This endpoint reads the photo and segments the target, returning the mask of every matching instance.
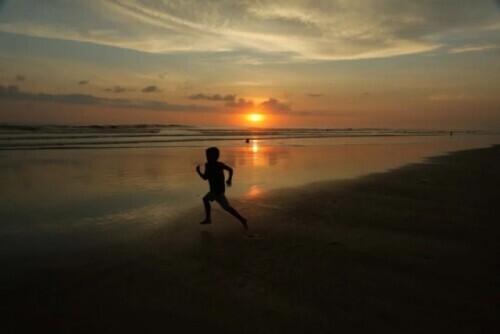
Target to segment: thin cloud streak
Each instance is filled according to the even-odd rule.
[[[251,50],[265,54],[282,52],[282,57],[289,61],[358,59],[387,57],[425,52],[444,46],[446,34],[465,28],[475,31],[498,25],[498,9],[492,0],[455,0],[451,6],[448,2],[436,1],[409,2],[401,0],[388,0],[381,3],[353,0],[348,2],[340,0],[317,0],[312,6],[309,1],[291,0],[284,3],[276,1],[239,0],[222,0],[215,2],[203,2],[192,0],[159,3],[142,0],[108,0],[84,2],[77,5],[96,15],[90,20],[76,14],[69,4],[44,3],[45,11],[35,11],[35,20],[29,20],[16,10],[15,5],[7,2],[0,17],[4,22],[0,24],[0,31],[44,37],[90,42],[155,53],[186,52],[215,52]],[[66,12],[72,20],[72,25],[56,25],[53,13]]]
[[[142,89],[141,91],[145,93],[154,93],[161,92],[161,91],[158,87],[154,85],[149,85],[151,86],[148,86]]]
[[[145,100],[137,100],[99,97],[85,94],[56,94],[36,93],[24,92],[19,90],[18,86],[12,85],[6,86],[0,85],[0,100],[13,100],[20,101],[43,102],[51,102],[78,105],[97,106],[102,106],[116,108],[140,109],[156,111],[196,112],[214,111],[215,109],[207,106],[170,104],[166,102]]]
[[[117,93],[122,93],[128,91],[133,91],[133,89],[128,89],[118,85],[109,88],[105,88],[104,91],[108,92]]]
[[[472,45],[468,45],[468,46],[457,47],[450,50],[450,53],[455,54],[470,52],[477,52],[500,48],[496,45],[475,45],[477,46]]]
[[[209,95],[201,93],[197,93],[199,94],[195,94],[188,96],[189,99],[198,100],[219,101],[223,101],[230,102],[235,101],[236,95],[226,94],[228,95],[223,95],[219,94]]]

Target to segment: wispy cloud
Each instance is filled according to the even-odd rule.
[[[311,93],[307,93],[306,96],[313,98],[323,97],[325,95],[323,94]]]
[[[499,48],[500,46],[494,45],[467,45],[465,46],[457,47],[450,49],[450,53],[456,54],[460,53],[473,52],[477,52],[489,50]]]
[[[158,87],[154,85],[149,85],[151,86],[148,86],[142,89],[141,91],[145,93],[152,93],[161,92],[161,91]]]
[[[226,103],[225,106],[232,108],[244,110],[253,109],[259,110],[263,112],[268,113],[275,114],[273,113],[280,114],[289,113],[293,112],[291,106],[288,104],[280,101],[274,98],[270,98],[263,102],[257,104],[252,100],[248,100],[244,98],[239,98],[238,100],[232,101]]]
[[[238,109],[245,109],[254,107],[254,102],[251,100],[247,100],[243,98],[239,98],[238,100],[227,102],[225,105],[228,107]]]
[[[129,91],[134,91],[134,89],[122,87],[122,86],[117,85],[109,88],[105,88],[104,91],[115,93],[121,93]]]
[[[38,93],[24,92],[19,90],[18,86],[12,85],[6,86],[0,85],[0,100],[13,100],[22,101],[45,102],[52,102],[77,105],[98,106],[104,106],[114,108],[145,109],[144,110],[164,111],[197,112],[216,111],[216,109],[208,106],[171,104],[166,102],[159,101],[107,98],[84,94],[74,93],[76,94],[54,94]]]
[[[223,101],[228,102],[235,101],[236,95],[227,94],[225,95],[218,94],[210,95],[205,94],[201,93],[197,93],[199,94],[195,94],[188,96],[189,99],[198,100],[219,101]]]
[[[6,2],[0,14],[0,31],[37,36],[91,42],[154,53],[211,51],[216,52],[253,50],[262,54],[279,54],[290,60],[329,60],[386,57],[423,52],[435,49],[445,44],[447,34],[465,29],[480,32],[486,28],[498,30],[498,9],[494,1],[488,0],[422,1],[388,0],[380,2],[360,0],[318,0],[313,2],[301,0],[277,1],[243,0],[200,1],[194,0],[159,2],[140,0],[108,0],[102,1],[68,2],[33,2],[29,12],[12,2]],[[90,15],[79,15],[81,9]],[[241,61],[249,61],[246,56]]]
[[[80,82],[79,80],[77,84],[80,85],[86,85],[90,82],[87,80],[81,80]]]
[[[260,108],[268,112],[273,113],[284,113],[289,112],[291,111],[291,107],[289,104],[283,103],[278,100],[273,98],[270,98],[266,101],[265,101],[260,104]]]

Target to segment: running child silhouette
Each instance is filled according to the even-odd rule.
[[[247,220],[242,216],[232,207],[230,205],[225,195],[225,183],[229,188],[232,183],[233,169],[225,164],[218,161],[220,153],[219,149],[216,147],[211,147],[206,150],[206,156],[207,162],[205,165],[205,170],[202,174],[199,164],[196,168],[198,175],[204,180],[208,180],[210,190],[203,198],[206,217],[204,221],[200,222],[200,224],[211,224],[211,207],[210,202],[215,201],[219,203],[223,209],[230,213],[242,223],[245,230],[248,230]],[[225,182],[224,170],[227,170],[229,174],[227,181]]]

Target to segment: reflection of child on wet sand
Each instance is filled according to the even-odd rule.
[[[231,186],[233,173],[233,169],[223,163],[218,161],[219,155],[220,153],[218,148],[214,147],[211,147],[206,150],[206,156],[207,162],[205,165],[205,169],[204,173],[201,173],[199,164],[196,168],[196,171],[203,180],[208,180],[209,182],[210,191],[203,197],[203,201],[205,209],[206,217],[200,224],[211,224],[211,209],[210,202],[215,201],[219,203],[223,209],[230,213],[240,221],[246,230],[248,230],[247,221],[248,220],[243,217],[232,207],[230,205],[225,195],[225,183],[229,186]],[[226,182],[224,182],[224,170],[228,170],[229,176]]]

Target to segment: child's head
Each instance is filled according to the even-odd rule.
[[[216,147],[211,147],[206,150],[206,155],[207,161],[212,162],[217,161],[219,157],[220,153],[218,148]]]

